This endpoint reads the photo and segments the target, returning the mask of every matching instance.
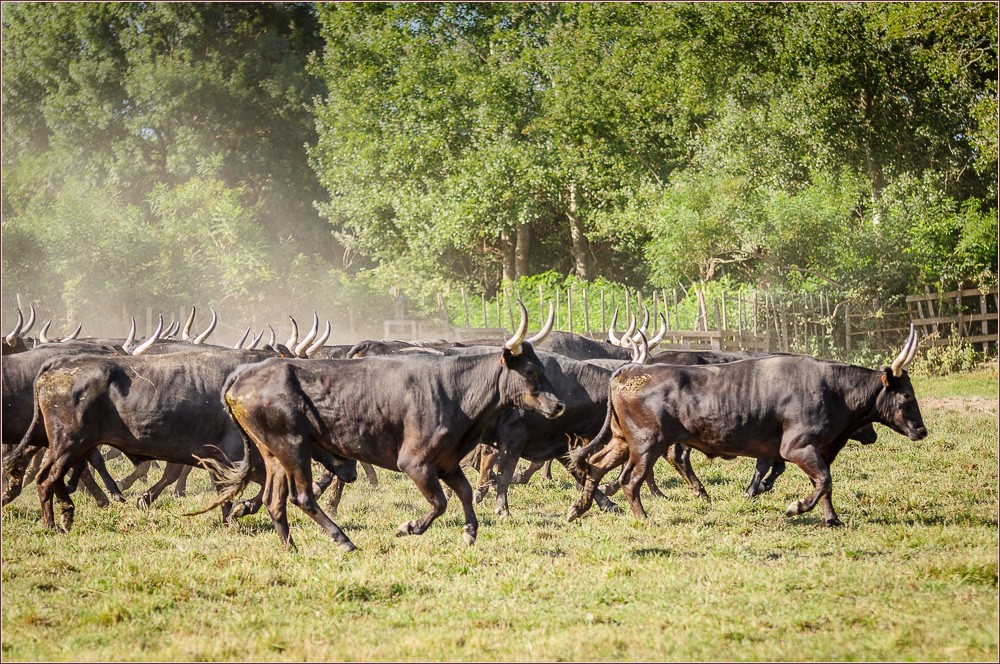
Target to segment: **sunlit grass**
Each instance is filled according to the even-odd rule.
[[[380,471],[381,486],[374,490],[362,479],[347,489],[338,521],[360,549],[345,556],[296,507],[289,510],[298,553],[284,552],[264,511],[229,529],[214,515],[186,518],[180,514],[208,501],[206,476],[193,474],[190,496],[179,500],[166,493],[150,512],[138,512],[132,503],[103,510],[79,495],[76,525],[67,536],[42,530],[32,487],[3,513],[2,653],[5,660],[375,660],[698,660],[997,660],[998,453],[996,407],[964,408],[960,399],[996,395],[995,375],[917,380],[917,396],[932,395],[923,409],[930,436],[916,444],[879,426],[880,440],[874,446],[849,445],[833,465],[834,499],[845,528],[822,529],[818,512],[787,520],[782,509],[812,488],[804,474],[792,466],[771,493],[749,502],[741,494],[752,472],[751,460],[711,463],[695,452],[694,464],[714,500],[710,505],[697,502],[665,463],[655,469],[667,500],[644,498],[650,520],[592,512],[570,525],[564,515],[577,494],[565,472],[511,490],[512,517],[492,516],[492,494],[480,508],[480,538],[473,548],[461,543],[461,510],[456,500],[423,537],[395,538],[395,526],[424,512],[426,504],[408,478]]]

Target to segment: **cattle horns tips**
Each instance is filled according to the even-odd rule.
[[[527,342],[533,345],[541,343],[549,334],[552,330],[554,323],[554,317],[555,313],[553,304],[549,301],[549,311],[547,320],[540,331],[534,335],[526,339]]]
[[[903,370],[913,359],[917,350],[918,340],[915,326],[911,322],[910,327],[909,335],[905,345],[899,354],[893,361],[890,367],[894,376],[898,377],[901,376]]]
[[[510,350],[513,355],[519,355],[521,352],[521,345],[524,341],[528,325],[527,311],[523,303],[519,299],[518,304],[520,311],[520,322],[517,329],[512,337],[506,341],[504,345],[506,349]]]

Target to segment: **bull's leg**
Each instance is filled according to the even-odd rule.
[[[417,520],[405,522],[399,526],[395,536],[416,535],[422,534],[438,516],[444,513],[447,504],[447,500],[440,484],[438,473],[431,463],[423,463],[418,460],[412,460],[401,458],[399,462],[400,470],[406,474],[416,485],[430,505],[430,509],[424,516]]]
[[[326,469],[313,484],[313,492],[316,497],[320,497],[324,493],[334,480],[334,474]]]
[[[589,462],[589,470],[586,477],[582,494],[576,503],[570,507],[567,520],[573,521],[590,509],[593,502],[594,494],[601,480],[607,472],[623,463],[628,455],[628,445],[624,439],[615,436],[608,444],[594,455]]]
[[[545,468],[549,468],[547,478],[551,480],[551,472],[550,468],[551,464],[551,460],[544,462],[530,462],[528,467],[523,471],[515,473],[512,478],[511,483],[514,484],[527,484],[532,476],[539,470]]]
[[[327,501],[327,509],[331,517],[339,515],[339,506],[343,495],[343,491],[345,486],[345,482],[339,478],[334,477]]]
[[[182,497],[186,496],[186,483],[189,476],[194,467],[195,466],[183,465],[180,475],[174,485],[174,493],[176,497]],[[259,504],[257,508],[259,510]]]
[[[276,455],[285,471],[290,500],[325,530],[341,549],[347,552],[353,551],[356,547],[337,525],[319,506],[312,491],[312,454],[303,444],[280,447],[280,452]]]
[[[47,448],[39,448],[35,454],[27,458],[30,462],[25,472],[23,484],[26,485],[34,481],[39,471],[47,453]]]
[[[122,491],[127,490],[137,481],[145,478],[154,464],[154,460],[145,460],[135,465],[131,473],[127,476],[118,482],[118,486]]]
[[[68,453],[56,454],[50,451],[43,462],[36,479],[37,488],[42,514],[42,526],[57,530],[53,506],[53,497],[57,500],[60,506],[61,520],[60,529],[64,532],[68,532],[72,525],[74,508],[70,495],[63,478],[68,468],[72,466],[74,460]]]
[[[804,500],[798,500],[791,503],[786,510],[786,516],[793,516],[807,512],[813,509],[819,500],[823,499],[824,518],[827,526],[833,527],[842,525],[833,508],[832,501],[832,481],[827,463],[823,459],[814,446],[810,445],[801,447],[787,446],[782,443],[782,456],[797,465],[809,476],[815,487],[813,494]]]
[[[112,460],[119,457],[123,454],[120,450],[114,447],[107,446],[107,450],[104,454],[103,457],[105,461]]]
[[[761,493],[767,492],[773,489],[774,481],[785,471],[786,465],[784,460],[779,459],[771,464],[771,470],[768,476],[763,479]]]
[[[39,447],[36,452],[29,454],[24,454],[19,457],[3,478],[4,483],[2,500],[0,504],[7,505],[19,495],[24,487],[32,482],[48,449]]]
[[[474,502],[478,503],[482,501],[488,493],[491,484],[494,484],[493,471],[494,464],[496,463],[500,454],[496,448],[483,444],[479,444],[478,482],[474,494]]]
[[[615,502],[609,499],[600,487],[594,491],[594,500],[602,511],[613,513],[623,513],[622,508],[618,506]],[[557,458],[557,459],[570,474],[573,475],[568,466],[569,459],[567,455],[563,455]],[[573,478],[577,480],[576,485],[582,489],[583,483],[579,480],[584,478]]]
[[[148,509],[151,505],[162,492],[166,488],[175,482],[180,476],[185,468],[185,464],[173,463],[167,463],[161,478],[152,486],[137,498],[137,505],[138,509],[143,510]]]
[[[667,450],[665,455],[668,461],[682,477],[696,497],[706,500],[710,500],[709,496],[702,483],[695,473],[690,461],[691,448],[685,445],[679,444],[673,444]]]
[[[463,529],[463,540],[470,546],[475,543],[478,531],[478,520],[475,513],[472,499],[473,495],[472,488],[465,475],[460,469],[454,472],[441,475],[441,479],[453,490],[460,501],[464,510],[465,522]]]
[[[497,476],[495,482],[496,495],[495,512],[498,516],[505,516],[509,515],[509,511],[508,498],[507,494],[509,486],[512,482],[514,471],[519,460],[520,451],[523,449],[523,445],[516,445],[516,449],[507,448],[504,452],[499,455],[497,471]]]
[[[751,498],[771,490],[775,481],[785,471],[785,461],[780,459],[775,461],[767,459],[758,459],[756,463],[755,472],[753,477],[745,492],[746,498]]]
[[[286,550],[295,550],[295,545],[291,536],[287,516],[288,485],[282,466],[276,458],[269,454],[265,456],[266,476],[264,488],[264,504],[272,521],[279,539]],[[263,456],[264,454],[264,446],[258,446]]]
[[[120,503],[125,503],[125,499],[120,489],[106,467],[105,462],[98,448],[94,448],[88,453],[87,458],[88,463],[93,467],[101,478],[112,499]]]
[[[91,473],[89,469],[85,467],[81,472],[79,476],[79,480],[82,484],[86,492],[90,494],[96,501],[98,507],[105,508],[110,504],[108,497],[103,491]]]
[[[366,476],[366,478],[369,484],[374,487],[377,487],[379,483],[378,477],[374,468],[372,465],[364,462],[359,462]]]
[[[543,478],[547,480],[552,481],[553,479],[551,470],[552,466],[552,460],[550,459],[544,463],[543,470]]]

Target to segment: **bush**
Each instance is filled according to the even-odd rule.
[[[911,367],[911,372],[918,375],[931,376],[941,376],[953,373],[966,372],[975,369],[982,359],[981,354],[976,352],[972,344],[954,337],[949,339],[949,344],[936,346],[924,345],[919,351]]]

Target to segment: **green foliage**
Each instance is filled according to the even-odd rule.
[[[945,376],[951,374],[970,372],[978,366],[982,359],[971,344],[961,339],[950,338],[946,345],[934,345],[924,344],[920,352],[913,362],[911,373],[916,375],[937,376]]]

